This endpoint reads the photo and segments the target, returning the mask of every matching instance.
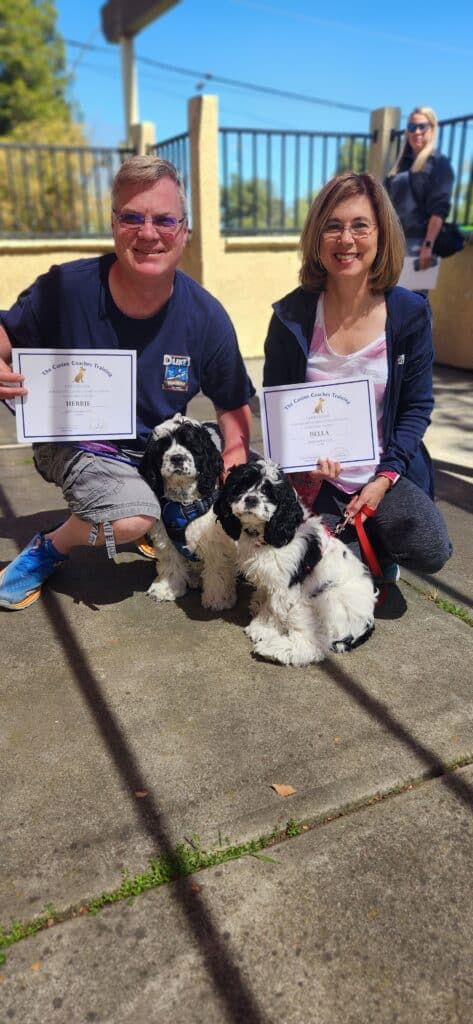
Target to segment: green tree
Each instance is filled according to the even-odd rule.
[[[249,232],[266,228],[281,229],[282,216],[281,201],[274,193],[272,183],[260,178],[243,179],[236,174],[231,174],[229,186],[222,186],[220,192],[222,228],[232,230],[244,230]]]
[[[97,172],[90,153],[75,149],[87,145],[84,131],[66,94],[72,78],[65,71],[65,44],[56,29],[57,14],[54,0],[0,0],[0,230],[3,235],[78,235],[95,230],[101,219],[103,202],[92,189]]]
[[[57,13],[53,0],[0,0],[0,137],[14,137],[33,124],[44,124],[52,120],[67,124],[71,122],[71,108],[65,95],[71,78],[65,73],[65,55],[64,44],[55,27]]]
[[[348,139],[341,145],[338,157],[336,173],[340,173],[346,170],[348,170],[360,173],[367,170],[368,146],[362,140],[358,141],[354,139]]]

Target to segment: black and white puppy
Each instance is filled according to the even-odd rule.
[[[255,653],[283,664],[300,666],[321,661],[331,649],[342,652],[362,642],[373,630],[376,595],[370,575],[364,566],[340,540],[329,533],[318,515],[308,516],[288,478],[273,461],[260,460],[232,468],[213,508],[224,529],[237,543],[239,569],[256,590],[251,603],[252,620],[245,631],[253,643]]]
[[[216,610],[232,608],[236,601],[236,547],[234,541],[224,532],[214,513],[213,505],[218,493],[223,471],[220,437],[216,429],[179,414],[156,426],[149,438],[141,464],[140,471],[160,500],[161,518],[150,533],[156,555],[157,577],[148,590],[148,595],[157,601],[171,601],[184,595],[187,589],[202,587],[202,606]]]

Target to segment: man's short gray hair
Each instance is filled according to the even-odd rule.
[[[170,162],[155,156],[147,155],[130,157],[121,166],[115,176],[112,186],[112,204],[113,208],[119,207],[120,194],[123,189],[130,186],[137,186],[150,187],[163,178],[168,178],[176,184],[179,194],[183,216],[187,217],[187,200],[184,183],[181,175],[177,168]]]

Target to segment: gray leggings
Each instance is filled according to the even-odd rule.
[[[365,520],[365,530],[381,561],[394,561],[407,568],[429,574],[437,572],[443,567],[452,554],[452,547],[445,522],[438,508],[429,496],[405,477],[401,477],[394,487],[387,493],[378,507],[375,518]],[[331,530],[339,520],[345,506],[352,497],[329,483],[324,481],[313,508],[314,513],[321,514]],[[360,557],[355,528],[349,527],[339,536]]]

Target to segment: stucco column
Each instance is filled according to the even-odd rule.
[[[191,191],[192,213],[192,236],[191,240],[192,262],[196,279],[211,291],[216,277],[220,245],[220,206],[218,152],[218,97],[209,95],[195,96],[188,102],[188,126],[190,145]]]
[[[373,111],[370,120],[370,132],[375,134],[375,141],[371,142],[368,160],[368,171],[382,182],[394,161],[394,147],[391,142],[391,133],[393,129],[398,130],[400,125],[401,111],[399,107],[382,107]]]
[[[154,146],[156,140],[155,127],[153,122],[146,121],[133,124],[130,127],[130,143],[138,155],[146,155],[149,147]]]

